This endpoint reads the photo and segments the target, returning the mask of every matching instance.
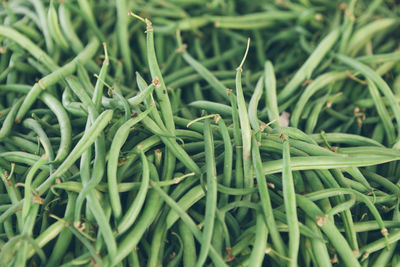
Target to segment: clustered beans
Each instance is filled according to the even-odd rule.
[[[138,0],[134,1],[78,0],[18,0],[2,2],[0,13],[0,266],[325,266],[400,266],[400,212],[399,207],[400,185],[400,54],[398,50],[400,5],[395,0],[293,0],[267,1],[203,0]]]

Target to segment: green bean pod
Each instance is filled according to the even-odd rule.
[[[206,153],[207,179],[206,207],[205,218],[205,224],[204,229],[202,235],[202,243],[198,259],[196,263],[197,267],[203,266],[207,257],[211,243],[211,239],[214,231],[214,227],[215,215],[217,204],[217,192],[216,169],[214,157],[215,157],[214,152],[213,139],[210,127],[210,123],[208,119],[206,119],[204,125],[205,152]]]

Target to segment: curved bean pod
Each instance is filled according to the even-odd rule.
[[[83,51],[79,54],[70,62],[60,68],[52,68],[53,72],[41,79],[36,83],[34,85],[26,96],[22,105],[17,114],[16,119],[17,122],[21,121],[36,100],[42,92],[44,90],[48,87],[55,84],[65,77],[73,73],[76,69],[77,63],[83,64],[87,61],[92,58],[96,51],[98,47],[99,43],[97,39],[92,38],[89,43]]]
[[[113,110],[107,110],[102,113],[99,116],[89,129],[85,133],[68,156],[52,175],[43,183],[37,188],[38,194],[41,195],[50,187],[54,180],[64,174],[74,163],[90,145],[92,145],[97,138],[97,137],[103,130],[107,125],[111,119],[113,114]]]
[[[110,199],[112,208],[114,215],[118,219],[120,219],[122,215],[122,211],[118,188],[117,174],[118,162],[120,150],[123,145],[128,137],[130,131],[132,127],[146,117],[152,110],[151,108],[140,114],[138,116],[127,121],[117,130],[110,148],[110,153],[108,159],[107,171],[108,181],[108,189],[111,197]]]

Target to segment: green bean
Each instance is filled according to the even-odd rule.
[[[67,83],[67,84],[78,97],[82,104],[87,107],[89,118],[90,120],[94,120],[97,117],[98,113],[88,93],[84,88],[81,82],[80,82],[73,76],[72,76],[65,79]]]
[[[163,203],[160,198],[157,192],[152,189],[149,193],[142,215],[141,215],[131,231],[122,239],[119,247],[116,256],[111,263],[111,266],[114,266],[123,260],[137,245],[145,232],[156,217]],[[150,163],[150,175],[151,179],[157,181],[159,180],[157,171],[154,165]]]
[[[210,20],[215,23],[215,27],[223,28],[236,29],[254,29],[261,28],[270,27],[276,23],[276,21],[293,19],[296,17],[296,13],[281,11],[283,12],[277,11],[272,12],[264,12],[242,15],[244,16],[239,16],[231,17],[227,16],[221,17],[210,17]]]
[[[89,60],[93,55],[97,49],[98,45],[98,41],[92,38],[90,42],[83,51],[74,58],[74,60],[59,68],[50,74],[39,80],[31,89],[25,98],[23,103],[17,114],[16,119],[17,122],[22,120],[22,119],[39,96],[43,90],[57,83],[61,79],[73,73],[76,69],[78,62],[82,64]]]
[[[120,205],[119,195],[117,187],[117,167],[120,149],[128,137],[131,128],[140,121],[147,116],[152,109],[149,109],[142,113],[141,113],[136,117],[131,119],[126,122],[120,127],[116,133],[111,146],[110,151],[107,170],[108,178],[109,191],[111,196],[110,200],[114,215],[118,220],[122,214],[121,203]]]
[[[29,153],[20,151],[9,151],[11,152],[6,152],[0,153],[0,157],[8,161],[10,161],[14,163],[23,163],[29,165],[33,165],[40,157],[36,155],[33,155]],[[40,168],[44,170],[49,169],[47,166],[43,166]]]
[[[100,42],[104,42],[105,38],[100,30],[96,24],[92,13],[87,4],[82,4],[87,1],[81,0],[79,0],[78,3],[81,8],[79,8],[74,5],[68,2],[64,2],[62,3],[66,6],[65,7],[78,14],[87,24],[87,25],[93,32],[96,36]]]
[[[316,103],[313,107],[307,119],[305,127],[305,131],[308,135],[309,134],[313,133],[317,123],[319,115],[320,115],[325,103],[327,99],[329,93],[315,101],[317,102]]]
[[[343,31],[343,35],[340,41],[339,49],[340,53],[343,53],[348,47],[349,42],[351,35],[353,31],[355,21],[354,12],[354,8],[357,1],[358,0],[354,0],[350,1],[349,6],[346,10],[345,15],[344,13]]]
[[[255,234],[251,233],[244,237],[235,244],[232,248],[231,253],[233,256],[234,257],[240,255],[240,251],[241,252],[245,249],[249,247],[253,241],[254,235]]]
[[[180,238],[178,234],[174,233],[173,233],[177,238],[179,242],[180,246],[180,248],[177,254],[175,256],[175,251],[173,255],[174,255],[173,259],[168,263],[167,267],[170,267],[179,266],[179,264],[183,254],[183,242],[181,238]]]
[[[289,141],[284,139],[283,144],[283,159],[282,163],[283,165],[282,170],[283,186],[283,193],[286,215],[287,213],[289,232],[289,248],[290,266],[297,266],[297,257],[299,249],[300,239],[300,235],[296,207],[296,203],[294,186],[292,173],[291,168],[291,163],[289,145]]]
[[[151,267],[155,266],[160,265],[160,264],[162,260],[165,248],[164,244],[163,244],[162,240],[166,238],[167,231],[165,224],[163,223],[165,216],[165,212],[164,212],[160,215],[160,219],[159,221],[155,227],[151,243],[151,252],[148,253],[148,261],[147,266]]]
[[[39,33],[34,29],[33,29],[23,23],[29,22],[28,21],[28,16],[17,21],[16,19],[13,19],[13,27],[24,34],[28,36],[27,37],[31,38],[36,42],[41,38]],[[14,15],[15,11],[14,10],[13,15],[10,14],[11,12],[8,13],[11,15],[10,17]],[[6,9],[8,9],[7,7]]]
[[[54,153],[49,139],[47,135],[44,131],[40,124],[36,121],[32,119],[28,118],[23,121],[23,126],[27,128],[32,129],[37,135],[48,157],[49,161],[53,161],[54,159]]]
[[[400,56],[400,52],[395,52],[391,53],[379,54],[368,55],[357,57],[358,60],[363,62],[366,63],[383,63],[387,61],[398,60]]]
[[[139,154],[136,152],[139,152],[136,145],[129,153],[126,157],[126,161],[118,170],[118,177],[123,177],[127,170],[136,159],[137,161]],[[143,151],[145,151],[145,152],[154,146],[155,146],[162,142],[158,136],[152,136],[140,142],[138,145],[140,145]]]
[[[102,265],[102,261],[100,257],[97,255],[95,250],[93,247],[83,235],[82,237],[82,233],[78,231],[75,227],[70,225],[69,222],[67,222],[64,220],[60,218],[56,218],[57,217],[53,216],[55,218],[65,226],[78,240],[80,240],[89,251],[95,262],[95,263],[99,263],[97,264]]]
[[[242,61],[239,66],[236,70],[236,86],[238,114],[241,129],[242,141],[242,157],[243,165],[244,183],[244,187],[253,187],[253,180],[251,172],[251,129],[247,111],[246,103],[245,102],[242,87],[241,75],[242,71],[242,67],[247,56],[250,44],[250,39],[248,39],[247,47]],[[244,216],[246,210],[242,208],[242,212],[240,216]]]
[[[95,197],[94,193],[92,190],[88,195],[87,199],[88,201],[88,205],[99,226],[99,230],[101,233],[105,241],[110,257],[114,258],[117,252],[117,247],[116,242],[112,234],[111,226],[110,226],[106,217],[103,212],[102,206],[100,204]]]
[[[394,26],[398,23],[396,19],[390,18],[384,18],[386,19],[382,19],[374,21],[369,24],[368,24],[361,28],[356,31],[350,40],[348,46],[347,50],[347,54],[351,55],[352,56],[356,55],[363,46],[372,38],[375,33],[379,32],[383,32],[389,28]]]
[[[171,139],[166,132],[160,129],[149,117],[143,119],[143,123],[147,129],[160,136],[160,138],[163,142],[168,148],[174,156],[175,157],[181,160],[184,165],[190,170],[196,173],[196,174],[200,174],[200,170],[196,163],[192,160],[183,148],[176,143],[176,141]],[[169,165],[171,168],[172,169],[171,165]]]
[[[146,87],[149,88],[149,87],[145,81],[138,72],[136,73],[137,83],[140,91],[143,92],[147,90]],[[164,123],[157,109],[153,109],[152,113],[151,111],[151,116],[156,122],[160,127],[165,128]],[[155,105],[155,101],[152,94],[150,92],[150,95],[145,98],[144,101],[145,105],[148,107],[153,106]],[[155,81],[154,79],[153,84],[155,86],[156,79]]]
[[[126,100],[128,101],[130,106],[133,107],[137,106],[138,105],[146,99],[151,94],[155,87],[155,81],[153,81],[153,83],[146,88],[146,89],[136,96],[128,99]]]
[[[276,79],[273,64],[269,61],[265,62],[264,71],[265,91],[266,105],[270,122],[274,122],[274,125],[279,126],[280,126],[280,122],[279,115],[277,100],[276,89]]]
[[[394,126],[393,125],[391,121],[392,121],[383,103],[376,86],[369,78],[367,78],[369,91],[375,103],[377,111],[381,119],[384,128],[386,133],[387,140],[389,144],[393,144],[395,140]]]
[[[235,183],[236,187],[242,187],[243,189],[243,164],[242,160],[243,156],[243,150],[241,149],[242,143],[240,132],[239,118],[239,114],[236,102],[236,98],[234,94],[230,92],[229,94],[229,98],[231,102],[232,110],[232,118],[234,131],[233,134],[233,138],[235,145]]]
[[[308,193],[307,197],[312,200],[318,199],[324,195],[324,197],[342,194],[351,194],[355,196],[360,200],[364,202],[371,212],[375,218],[378,224],[381,228],[381,234],[386,238],[388,234],[388,232],[384,225],[384,224],[380,215],[378,211],[371,201],[364,195],[354,190],[346,188],[336,188],[334,189],[328,189],[322,190],[318,192]]]
[[[316,157],[313,156],[309,157],[295,157],[291,159],[290,167],[294,170],[323,169],[329,169],[351,167],[356,167],[367,166],[385,163],[391,161],[398,160],[398,158],[391,157],[385,156],[373,156],[365,157],[357,156],[344,158],[340,157],[324,156],[320,156]],[[264,174],[271,174],[283,171],[282,170],[282,160],[274,160],[267,162],[263,163]]]
[[[248,111],[248,115],[250,123],[254,131],[258,131],[260,127],[260,124],[258,120],[257,113],[258,103],[262,95],[263,89],[263,77],[260,77],[259,81],[258,81],[251,99],[249,103]]]
[[[91,259],[90,252],[86,252],[88,253],[84,253],[82,256],[72,259],[71,259],[72,260],[61,265],[59,266],[62,267],[72,267],[81,264],[89,263],[87,262],[91,261]],[[66,259],[70,260],[69,259],[73,257],[72,256],[70,257],[69,258],[70,254],[68,254],[64,257],[64,261]]]
[[[396,187],[393,183],[386,178],[376,173],[372,172],[368,170],[362,170],[362,172],[366,177],[367,179],[377,183],[384,188],[389,191],[393,194],[399,194],[400,192],[400,188]]]
[[[285,251],[286,249],[282,239],[277,228],[276,223],[274,217],[273,210],[269,194],[265,177],[263,173],[262,164],[260,153],[258,146],[257,141],[253,134],[252,140],[253,144],[252,145],[252,156],[253,166],[255,171],[255,175],[257,180],[257,187],[259,192],[260,198],[260,203],[262,210],[264,214],[264,219],[268,228],[273,243],[275,247],[280,254],[285,255]]]
[[[266,242],[268,234],[268,231],[261,213],[257,213],[257,217],[256,230],[257,235],[256,235],[252,252],[250,258],[249,266],[263,266],[263,259],[265,255],[266,246]]]
[[[363,185],[366,189],[371,191],[373,190],[371,186],[363,175],[358,168],[357,168],[351,167],[353,168],[347,168],[343,170],[345,171],[352,176],[355,180]]]
[[[392,257],[394,252],[397,245],[397,242],[391,244],[389,249],[387,250],[382,251],[378,258],[377,258],[372,266],[382,266],[387,265],[390,260]],[[393,220],[398,220],[399,218],[399,203],[397,203],[393,214]],[[395,230],[398,231],[400,230]]]
[[[15,237],[10,241],[6,243],[4,247],[2,247],[2,250],[0,254],[0,263],[3,265],[9,265],[12,258],[11,258],[15,253],[18,247],[20,240],[25,236],[21,235],[17,237]]]
[[[175,72],[165,77],[165,80],[166,84],[170,84],[171,82],[176,80],[179,78],[184,77],[192,73],[194,68],[199,74],[204,73],[199,71],[204,69],[209,68],[222,61],[225,61],[229,59],[238,53],[239,49],[240,48],[236,47],[222,53],[220,57],[216,57],[199,62],[196,61],[189,56],[188,58],[189,58],[188,62],[191,66],[180,69],[180,71],[179,72]],[[204,68],[201,68],[202,65]]]
[[[206,119],[204,125],[204,132],[205,148],[206,158],[207,172],[206,170],[207,178],[206,208],[205,217],[205,224],[204,229],[202,235],[202,243],[198,259],[195,266],[202,266],[206,260],[211,244],[211,240],[213,233],[214,229],[215,213],[217,205],[217,193],[216,168],[214,158],[214,150],[213,139],[210,127],[210,123],[208,119]]]
[[[71,131],[72,133],[71,124],[68,115],[62,106],[62,105],[55,97],[48,93],[42,93],[40,97],[47,106],[53,111],[57,118],[59,122],[60,126],[61,139],[58,151],[54,160],[55,162],[61,161],[65,158],[70,150],[72,140],[71,139]]]
[[[225,87],[213,74],[197,61],[186,52],[179,38],[179,44],[181,48],[182,52],[182,56],[186,62],[192,66],[212,87],[215,91],[217,93],[224,98],[227,99],[226,89]]]
[[[326,235],[341,257],[341,258],[346,265],[353,266],[360,266],[347,242],[337,229],[332,221],[328,218],[324,219],[324,215],[322,211],[313,203],[303,196],[296,195],[296,201],[299,206],[309,217],[313,219]]]
[[[313,71],[321,61],[335,43],[339,36],[340,31],[336,29],[332,31],[322,40],[314,51],[311,55],[298,71],[297,71],[295,75],[283,89],[278,95],[277,100],[281,103],[289,97],[305,79],[309,79]]]
[[[155,227],[151,245],[151,253],[149,249],[147,249],[147,254],[149,258],[148,261],[148,266],[155,266],[160,264],[164,255],[165,254],[170,253],[167,251],[171,251],[171,247],[166,248],[165,244],[161,241],[166,238],[167,234],[166,228],[164,224],[161,222],[164,220],[165,216],[164,217],[165,213],[166,212],[162,213],[159,221]]]
[[[281,128],[276,128],[273,130],[269,132],[272,134],[277,134],[279,135],[283,134],[289,137],[289,138],[298,140],[312,144],[317,144],[317,142],[313,140],[314,139],[300,130],[296,128],[290,127],[279,127]]]
[[[328,266],[326,267],[332,266],[328,252],[327,248],[323,240],[320,240],[316,238],[310,239],[311,243],[312,249],[315,255],[319,255],[316,257],[316,262],[317,262],[319,266]],[[322,234],[315,223],[312,222],[310,218],[306,218],[306,225],[312,229],[314,233],[315,233],[321,238],[322,238]]]
[[[42,165],[48,161],[46,154],[45,156],[41,157],[32,167],[28,173],[26,179],[25,178],[24,191],[24,203],[22,209],[22,219],[25,220],[31,207],[31,203],[32,195],[31,197],[32,192],[31,187],[31,183],[36,172],[40,167]]]
[[[5,220],[18,211],[21,210],[23,203],[23,201],[21,200],[14,204],[13,204],[5,211],[0,215],[0,223],[3,223]]]
[[[103,43],[104,53],[105,57],[100,70],[97,81],[96,82],[93,95],[92,100],[98,112],[100,111],[100,108],[102,101],[104,82],[102,82],[106,79],[108,71],[109,65],[109,60],[106,43]]]
[[[115,257],[117,247],[110,225],[108,224],[108,220],[102,208],[100,203],[96,197],[93,190],[90,189],[96,186],[98,179],[102,177],[104,169],[104,136],[96,138],[95,148],[96,152],[93,174],[90,178],[90,171],[89,171],[91,155],[91,150],[89,149],[83,152],[81,159],[81,168],[80,175],[82,179],[84,187],[77,199],[75,211],[75,221],[74,225],[80,226],[80,210],[84,199],[87,198],[87,203],[90,210],[90,214],[87,210],[87,216],[94,217],[99,226],[99,231],[104,239],[109,253],[111,257]],[[88,130],[90,126],[90,120],[88,117],[87,126]],[[93,109],[91,115],[94,119],[97,114],[93,114]]]
[[[99,116],[89,129],[85,133],[64,161],[52,175],[43,183],[37,188],[39,195],[43,194],[48,189],[55,179],[59,177],[65,173],[71,166],[82,154],[97,138],[98,134],[104,129],[111,119],[113,114],[113,110],[107,110],[102,113]]]
[[[49,56],[42,50],[26,37],[13,29],[5,26],[1,26],[0,29],[1,35],[6,37],[12,40],[18,44],[20,46],[25,49],[33,56],[50,70],[54,70],[53,71],[57,69],[57,65],[50,56]]]
[[[71,43],[71,47],[72,49],[75,53],[79,53],[84,48],[82,43],[79,38],[73,30],[73,26],[71,22],[70,13],[63,3],[61,3],[58,10],[58,15],[60,23],[61,28],[66,38]]]
[[[397,243],[396,241],[396,243],[392,243],[389,250],[384,250],[380,253],[378,258],[374,261],[372,266],[383,266],[387,265],[393,256],[394,254]]]
[[[377,86],[387,98],[388,99],[393,112],[397,122],[398,122],[398,131],[400,131],[400,108],[399,103],[398,103],[394,100],[394,96],[391,90],[385,81],[374,71],[369,67],[357,61],[347,57],[343,55],[337,55],[336,57],[342,62],[351,67],[361,72],[364,76],[368,77],[371,81],[377,85]]]
[[[173,199],[168,196],[165,192],[151,182],[150,182],[161,198],[163,198],[169,206],[170,204],[171,208],[173,208],[175,212],[179,213],[178,214],[194,235],[196,239],[202,243],[203,242],[202,237],[202,235],[200,231],[196,226],[192,219],[190,218],[188,214],[183,211],[176,203]],[[216,265],[217,266],[227,266],[224,261],[221,257],[215,250],[212,245],[209,248],[210,257]]]
[[[382,249],[386,247],[391,244],[400,240],[400,232],[396,230],[396,232],[389,234],[383,238],[379,239],[368,244],[364,246],[360,249],[360,254],[363,255],[363,259],[369,256],[369,254]]]
[[[319,155],[324,156],[344,156],[340,154],[327,149],[313,144],[307,143],[303,141],[291,139],[289,142],[290,142],[290,146],[291,148],[295,148],[307,153],[307,154],[315,156]]]
[[[0,263],[5,264],[7,265],[7,261],[10,261],[10,259],[6,257],[4,259],[3,253],[8,253],[8,257],[13,256],[15,250],[17,250],[19,246],[18,245],[26,246],[28,242],[38,254],[43,264],[46,260],[46,258],[42,249],[36,243],[32,238],[25,234],[21,234],[20,236],[14,237],[12,242],[8,242],[4,247],[4,250],[2,254],[0,254]],[[25,265],[26,258],[21,259],[19,256],[16,261],[13,263],[17,264],[21,264]],[[9,246],[11,246],[11,249],[14,249],[14,251],[10,250]],[[17,254],[23,250],[19,249],[21,250],[18,250]]]
[[[15,102],[10,111],[7,115],[4,121],[0,130],[0,140],[4,139],[6,137],[10,134],[16,115],[22,103],[22,99],[20,99],[16,102]]]
[[[63,229],[60,234],[52,250],[52,251],[51,255],[46,264],[46,266],[51,267],[49,266],[59,265],[61,262],[63,254],[64,255],[68,248],[68,243],[69,245],[72,239],[72,232],[67,229]],[[72,193],[68,193],[68,199],[67,206],[65,210],[65,217],[64,217],[67,221],[72,219],[73,215],[73,208],[75,205],[76,195]]]
[[[193,236],[188,227],[181,220],[179,223],[179,231],[181,235],[183,243],[184,248],[183,251],[183,262],[184,266],[194,266],[196,262],[196,249]]]
[[[64,50],[68,50],[69,49],[69,45],[62,32],[59,26],[58,18],[57,13],[54,6],[53,0],[50,0],[50,5],[48,11],[47,19],[50,33],[57,45]]]
[[[58,236],[61,231],[64,227],[64,223],[60,222],[56,222],[50,226],[35,239],[36,242],[39,247],[43,247],[49,242],[57,236]],[[34,254],[35,253],[35,249],[29,245],[27,255],[27,259],[31,258]]]
[[[303,109],[306,103],[310,98],[313,94],[319,90],[323,89],[326,85],[331,84],[337,81],[339,81],[347,77],[347,73],[345,72],[330,72],[322,75],[321,75],[309,84],[305,89],[297,103],[292,114],[291,115],[291,124],[295,127],[297,127],[299,119],[301,115]]]
[[[224,194],[231,195],[239,195],[251,194],[255,192],[259,189],[255,188],[233,188],[224,186],[220,184],[218,184],[218,188],[217,186],[218,191]]]
[[[74,116],[85,117],[87,117],[88,113],[86,109],[82,103],[78,102],[73,102],[73,100],[71,90],[69,87],[66,87],[63,92],[62,97],[62,104],[67,111],[69,113]]]
[[[233,150],[231,142],[231,139],[228,130],[224,121],[222,118],[218,118],[219,132],[220,130],[224,143],[224,164],[223,171],[224,175],[223,182],[224,185],[229,187],[231,185],[232,173],[233,154]],[[228,203],[228,196],[226,196],[222,195],[221,197],[220,195],[220,205],[224,205]],[[215,141],[214,144],[215,146]],[[218,184],[217,187],[218,189]]]
[[[53,45],[49,32],[46,15],[45,14],[45,10],[42,2],[38,0],[30,0],[34,6],[36,12],[38,16],[40,23],[40,27],[42,31],[47,49],[50,53],[53,51]]]
[[[211,101],[199,100],[197,101],[192,102],[187,106],[193,107],[199,109],[203,109],[209,112],[214,113],[218,113],[222,115],[223,116],[228,116],[232,114],[232,108],[229,106],[224,104],[212,102]]]
[[[128,14],[126,13],[127,5],[126,1],[119,1],[116,3],[117,17],[117,32],[121,57],[122,57],[124,66],[126,70],[126,74],[129,80],[131,80],[133,73],[133,68],[129,50],[128,27]]]
[[[175,126],[170,102],[165,84],[158,64],[154,47],[154,33],[153,29],[152,24],[147,18],[145,21],[146,25],[146,29],[147,37],[146,41],[147,47],[147,55],[148,63],[151,75],[153,80],[155,80],[155,89],[157,97],[159,101],[161,112],[166,128],[171,134],[175,134]],[[168,151],[172,148],[170,146],[167,151],[166,160],[167,158],[166,164],[169,168],[164,169],[163,177],[169,180],[172,175],[173,169],[175,163],[175,158],[177,155],[173,155],[171,151]]]
[[[331,143],[338,143],[351,145],[366,146],[373,146],[382,147],[384,146],[380,143],[372,139],[365,137],[353,134],[341,133],[325,133],[324,135],[327,141]],[[313,134],[309,136],[318,143],[323,143],[324,141],[321,135],[319,134]]]
[[[155,89],[157,97],[159,100],[161,110],[165,125],[169,131],[173,134],[175,129],[172,112],[168,96],[167,91],[160,69],[157,62],[156,55],[154,48],[154,34],[152,24],[149,20],[145,20],[147,26],[146,30],[147,36],[147,52],[148,62],[153,81],[154,80],[158,79],[158,82]]]
[[[90,97],[93,97],[94,88],[92,84],[91,83],[90,78],[88,72],[82,64],[77,64],[76,69],[77,76],[85,91]]]
[[[331,209],[327,212],[328,216],[332,216],[344,211],[348,210],[354,206],[355,202],[356,199],[353,196],[351,199],[347,201],[337,205]]]
[[[118,226],[117,230],[119,234],[121,234],[125,232],[135,221],[144,203],[145,198],[147,193],[149,181],[149,170],[148,163],[143,151],[141,151],[141,155],[143,172],[143,176],[142,183],[140,187],[137,195],[134,201],[128,210],[125,214]]]
[[[21,197],[20,193],[15,186],[15,179],[13,176],[13,165],[12,168],[11,173],[7,175],[7,174],[1,167],[0,170],[0,177],[4,184],[11,203],[14,205],[18,203],[20,201]],[[23,227],[23,219],[20,212],[17,212],[17,229],[21,231]]]

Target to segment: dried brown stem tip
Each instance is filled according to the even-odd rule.
[[[325,224],[328,219],[328,215],[326,214],[321,217],[319,216],[316,216],[317,222],[316,222],[319,227],[321,227]]]
[[[153,81],[151,82],[154,84],[155,88],[160,88],[161,86],[161,84],[158,78],[159,77],[155,77]]]
[[[145,20],[146,26],[147,24],[146,31],[147,32],[153,31],[153,29],[152,24],[150,20],[146,18]]]

